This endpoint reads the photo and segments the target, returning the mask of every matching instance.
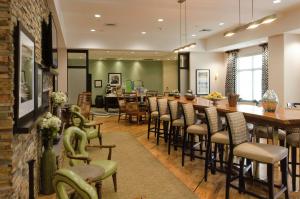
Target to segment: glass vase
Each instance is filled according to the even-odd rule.
[[[262,102],[262,106],[266,112],[275,112],[277,107],[279,103],[278,95],[276,94],[274,90],[267,90],[264,94],[261,101]]]

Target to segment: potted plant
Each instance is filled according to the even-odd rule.
[[[60,129],[61,125],[61,121],[58,117],[54,116],[49,112],[45,114],[45,116],[40,120],[39,124],[39,128],[42,136],[42,140],[44,148],[41,160],[41,193],[46,195],[54,193],[54,190],[52,184],[52,177],[57,168],[56,167],[56,156],[53,150],[53,139],[56,138],[57,134]]]
[[[228,95],[228,102],[230,107],[236,107],[237,105],[237,103],[239,99],[239,94],[231,93],[229,94]]]
[[[52,113],[59,117],[61,117],[61,108],[67,101],[67,97],[65,93],[60,91],[56,92],[52,92],[51,94],[52,106]]]

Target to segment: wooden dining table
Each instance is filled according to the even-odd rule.
[[[296,109],[289,109],[281,107],[277,107],[276,112],[265,112],[263,107],[259,106],[242,104],[239,104],[235,107],[230,107],[227,98],[223,100],[219,101],[217,105],[216,104],[217,111],[221,114],[225,115],[226,113],[233,112],[243,112],[247,122],[258,124],[262,124],[275,127],[276,128],[286,129],[296,127],[300,127],[300,110]],[[211,101],[201,97],[197,97],[193,100],[188,100],[184,97],[176,98],[172,97],[168,97],[169,100],[176,100],[180,103],[193,103],[195,109],[202,111],[207,107],[214,106]]]

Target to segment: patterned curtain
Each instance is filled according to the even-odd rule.
[[[227,54],[228,55],[227,60],[227,70],[226,74],[225,91],[225,95],[228,96],[228,94],[232,94],[236,93],[236,76],[237,66],[238,50],[234,50],[232,51],[228,51]]]
[[[262,96],[268,89],[268,65],[269,55],[268,48],[268,44],[263,44],[259,46],[263,47],[262,48]]]

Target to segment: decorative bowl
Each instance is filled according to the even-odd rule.
[[[194,100],[195,99],[195,95],[191,94],[185,94],[185,98],[188,100]]]
[[[212,101],[213,105],[217,105],[219,101],[226,99],[226,97],[214,98],[207,96],[202,97],[210,101]]]
[[[262,105],[262,106],[266,112],[275,112],[278,104],[279,102],[278,96],[275,92],[274,90],[267,90],[264,94],[261,101]]]

